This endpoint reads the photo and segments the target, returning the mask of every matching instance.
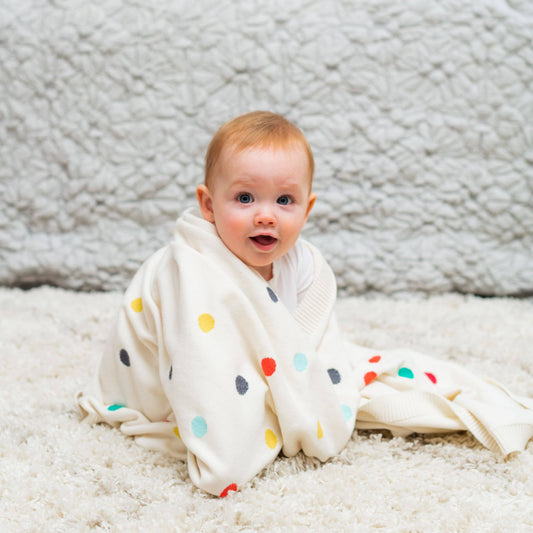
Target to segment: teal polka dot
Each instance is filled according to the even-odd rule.
[[[203,437],[206,434],[207,430],[207,424],[204,418],[200,416],[196,416],[192,421],[191,424],[191,428],[194,435],[199,438]]]
[[[295,369],[299,372],[303,372],[307,368],[308,364],[308,361],[306,356],[302,353],[296,353],[293,360],[294,365]]]
[[[399,369],[398,374],[401,377],[412,379],[414,378],[414,374],[413,374],[412,370],[406,367],[403,367]]]
[[[115,411],[120,409],[126,406],[119,404],[113,404],[108,407],[108,411]]]
[[[350,421],[350,420],[352,417],[352,411],[350,407],[344,404],[342,404],[341,407],[343,415],[346,421]]]

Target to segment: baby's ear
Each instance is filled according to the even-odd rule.
[[[213,204],[212,200],[211,195],[207,186],[202,184],[197,187],[196,194],[200,209],[205,220],[214,223],[214,219]]]
[[[308,204],[305,217],[307,218],[309,214],[315,203],[317,196],[315,193],[312,193],[309,195]]]

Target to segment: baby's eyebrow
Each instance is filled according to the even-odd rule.
[[[235,190],[244,191],[253,191],[256,186],[260,185],[257,177],[243,175],[233,179],[230,188],[233,192]],[[277,186],[277,195],[297,195],[300,189],[299,184],[289,178],[284,180]]]
[[[253,186],[255,180],[245,177],[240,177],[242,178],[237,178],[231,183],[232,188],[240,188],[244,187],[244,188]]]

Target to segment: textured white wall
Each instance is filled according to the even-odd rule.
[[[334,0],[236,0],[152,1],[100,0],[1,0],[0,13],[0,284],[30,284],[46,282],[77,289],[124,288],[143,258],[168,241],[175,216],[194,202],[195,187],[202,179],[202,157],[211,135],[227,118],[254,109],[269,109],[286,115],[305,131],[315,151],[317,166],[315,189],[320,196],[305,235],[322,248],[338,275],[339,286],[345,293],[459,290],[487,294],[519,294],[533,291],[533,3],[529,0]]]

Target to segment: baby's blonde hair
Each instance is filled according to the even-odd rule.
[[[282,116],[271,112],[263,111],[254,111],[237,117],[222,125],[209,144],[205,158],[205,184],[209,189],[212,179],[212,174],[224,148],[228,146],[238,152],[252,147],[267,148],[284,148],[299,143],[304,149],[308,158],[310,186],[311,187],[314,171],[314,159],[312,151],[308,142],[301,130]]]

